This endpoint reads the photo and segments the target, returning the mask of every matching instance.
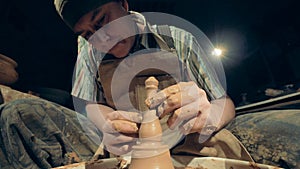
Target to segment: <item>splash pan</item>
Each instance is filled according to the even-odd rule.
[[[281,168],[273,166],[261,164],[245,161],[229,159],[222,158],[208,157],[202,157],[190,158],[190,160],[187,159],[189,158],[176,157],[176,161],[173,157],[173,162],[175,169],[281,169]],[[97,161],[91,162],[85,162],[68,165],[55,168],[53,169],[128,169],[130,162],[123,159],[117,158],[111,158],[107,159],[102,159]]]

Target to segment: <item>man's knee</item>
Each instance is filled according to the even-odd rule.
[[[14,117],[19,115],[21,111],[22,112],[26,112],[30,111],[31,112],[35,112],[31,110],[33,110],[37,105],[42,105],[44,104],[43,101],[36,99],[18,99],[4,104],[1,109],[1,120],[11,118],[9,117]]]

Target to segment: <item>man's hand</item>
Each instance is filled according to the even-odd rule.
[[[103,126],[102,130],[106,132],[112,133],[119,132],[117,133],[132,134],[137,133],[138,131],[137,123],[140,123],[142,119],[142,118],[140,114],[135,112],[119,111],[114,111],[108,114],[107,113],[105,125]]]
[[[103,143],[108,151],[116,155],[120,155],[125,154],[131,151],[131,147],[136,144],[138,129],[138,123],[141,123],[142,118],[140,114],[135,112],[119,111],[114,111],[110,108],[102,105],[93,104],[87,106],[87,110],[89,119],[93,121],[96,126],[102,131],[103,135]]]
[[[172,129],[178,126],[184,134],[187,134],[197,132],[207,135],[211,134],[215,131],[220,128],[222,119],[222,114],[225,104],[225,100],[222,104],[214,105],[209,102],[205,91],[197,86],[195,82],[181,82],[177,84],[166,88],[162,90],[146,100],[147,106],[151,108],[157,107],[158,113],[161,119],[162,118],[167,115],[170,115],[168,121],[168,126]]]

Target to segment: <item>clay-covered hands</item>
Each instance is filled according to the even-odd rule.
[[[114,111],[108,114],[107,114],[106,118],[107,120],[103,127],[103,131],[113,133],[115,132],[129,134],[133,134],[138,132],[138,128],[137,123],[141,123],[142,117],[139,113],[134,112],[122,111]]]
[[[135,145],[136,143],[138,131],[138,124],[141,123],[142,118],[140,114],[136,112],[120,111],[115,111],[111,108],[103,105],[95,104],[89,104],[86,109],[87,109],[87,114],[89,119],[102,131],[103,135],[103,143],[108,151],[112,153],[117,155],[121,155],[125,154],[131,150],[131,146]]]
[[[106,116],[106,121],[104,124],[102,129],[103,133],[103,142],[109,152],[111,152],[117,155],[121,155],[129,152],[130,151],[132,146],[136,144],[137,135],[138,131],[138,123],[141,123],[142,118],[141,118],[140,114],[136,113],[137,112],[117,111],[113,111]]]
[[[191,81],[192,82],[181,82],[175,85],[165,88],[146,100],[146,105],[150,108],[157,108],[157,111],[160,118],[170,115],[167,122],[171,130],[178,126],[181,131],[186,134],[197,132],[204,134],[211,134],[217,129],[217,125],[220,119],[220,115],[216,115],[219,113],[212,113],[212,104],[209,102],[205,91],[197,86],[197,84]]]

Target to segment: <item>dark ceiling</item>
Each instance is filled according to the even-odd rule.
[[[300,47],[299,0],[188,0],[184,1],[174,0],[129,0],[131,10],[142,12],[160,12],[169,13],[183,18],[194,24],[210,38],[214,45],[226,48],[225,55],[223,62],[227,79],[228,92],[238,104],[242,92],[255,96],[268,87],[279,88],[291,83],[298,85],[300,78],[300,71],[299,67],[300,59]],[[19,64],[18,71],[21,79],[13,87],[26,91],[37,86],[56,88],[70,91],[72,73],[76,58],[76,38],[55,12],[52,0],[33,0],[29,1],[19,0],[0,0],[1,17],[0,38],[0,52],[16,60]]]

